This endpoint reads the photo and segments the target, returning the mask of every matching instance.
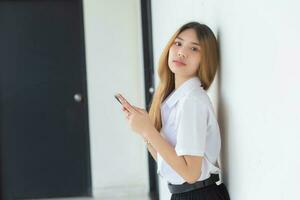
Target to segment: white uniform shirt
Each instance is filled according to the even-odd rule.
[[[169,95],[161,105],[162,127],[161,131],[162,136],[174,147],[178,156],[185,155],[189,155],[202,156],[201,175],[198,180],[203,180],[209,178],[210,173],[220,173],[220,169],[217,164],[217,160],[221,149],[221,141],[219,128],[213,108],[212,104],[206,92],[201,85],[201,80],[197,77],[193,77],[186,81]],[[168,182],[174,184],[181,184],[186,182],[157,152],[157,173]]]

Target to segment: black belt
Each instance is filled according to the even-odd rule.
[[[181,193],[191,191],[197,189],[202,188],[209,185],[213,184],[218,181],[219,181],[219,174],[210,174],[212,175],[208,178],[204,180],[195,182],[196,183],[190,184],[186,182],[180,185],[176,185],[169,183],[168,184],[169,191],[173,194]]]

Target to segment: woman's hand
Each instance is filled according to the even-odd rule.
[[[131,129],[139,134],[143,137],[145,138],[146,134],[150,132],[151,132],[151,130],[155,129],[154,125],[152,123],[146,110],[131,105],[125,100],[123,103],[123,107],[122,109],[125,114],[131,128]]]

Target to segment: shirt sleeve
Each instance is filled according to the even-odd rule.
[[[178,156],[185,155],[204,156],[206,141],[207,129],[208,109],[206,105],[200,100],[196,98],[186,99],[183,103],[182,108],[179,114],[178,122],[177,135],[177,142],[175,148],[175,150]]]

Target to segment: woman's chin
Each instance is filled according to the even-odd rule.
[[[176,66],[172,66],[171,65],[170,70],[174,73],[182,72],[184,69],[181,67]]]

